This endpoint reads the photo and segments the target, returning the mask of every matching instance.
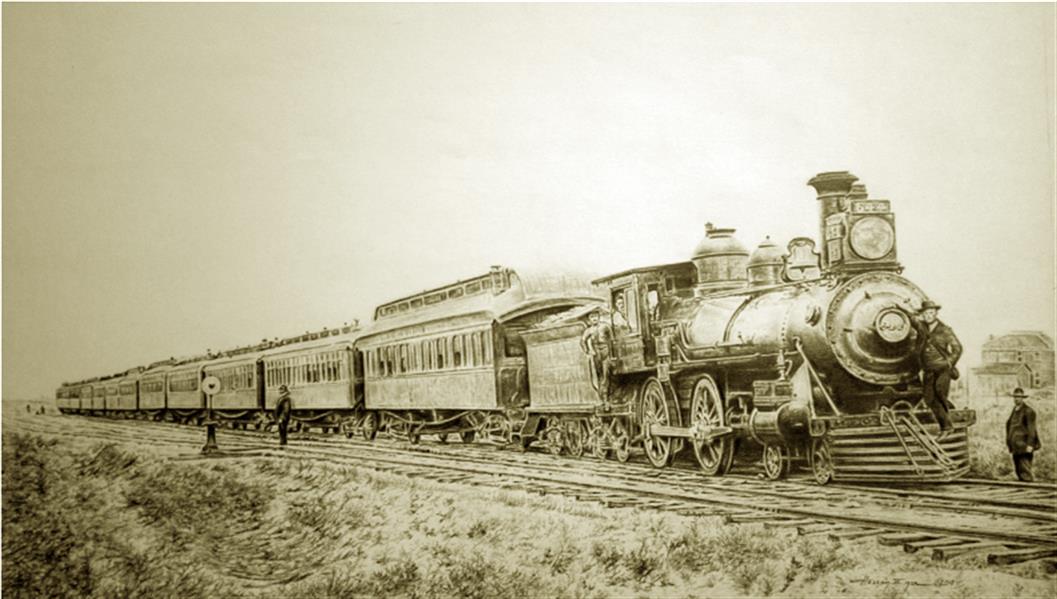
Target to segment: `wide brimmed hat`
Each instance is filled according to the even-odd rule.
[[[941,309],[941,305],[938,304],[931,300],[925,300],[921,305],[918,312],[923,312],[929,309],[933,309],[937,310]]]
[[[1018,387],[1013,390],[1009,397],[1017,398],[1021,398],[1021,399],[1029,397],[1022,388]]]
[[[284,384],[279,386],[279,392],[288,391],[288,389],[287,385]]]

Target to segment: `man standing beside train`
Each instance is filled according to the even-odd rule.
[[[930,409],[940,427],[940,434],[937,440],[942,440],[951,434],[953,428],[948,412],[954,406],[948,399],[951,381],[960,377],[956,365],[962,353],[962,346],[950,327],[938,319],[938,312],[941,306],[930,300],[925,300],[921,305],[917,327],[919,338],[919,355],[924,401]]]
[[[1011,414],[1006,424],[1007,438],[1007,446],[1012,456],[1017,477],[1021,481],[1030,482],[1034,480],[1032,469],[1033,453],[1039,449],[1040,442],[1038,436],[1036,426],[1036,415],[1033,409],[1023,401],[1028,397],[1021,387],[1016,387],[1011,395],[1015,404]]]
[[[286,446],[288,429],[292,409],[290,393],[287,385],[280,385],[279,390],[280,396],[276,404],[274,413],[274,417],[278,425],[278,429],[280,438],[280,446]]]

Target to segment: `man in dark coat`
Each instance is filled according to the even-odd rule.
[[[286,385],[280,385],[279,390],[280,396],[277,402],[274,413],[274,417],[278,425],[280,440],[280,446],[287,446],[287,437],[288,427],[291,417],[292,407],[290,393]]]
[[[925,300],[921,306],[916,326],[919,338],[919,360],[924,401],[930,409],[940,427],[939,441],[945,438],[953,431],[948,411],[954,407],[948,399],[951,380],[959,377],[955,366],[962,353],[962,346],[950,327],[938,319],[937,315],[941,306],[930,300]]]
[[[588,314],[588,325],[581,337],[580,343],[582,351],[592,360],[593,382],[596,390],[603,401],[607,401],[609,392],[610,366],[609,362],[612,333],[611,327],[602,317],[602,308],[596,308]]]
[[[1011,414],[1006,424],[1006,436],[1007,446],[1012,455],[1016,474],[1019,480],[1029,482],[1033,481],[1032,465],[1033,453],[1039,449],[1040,444],[1036,427],[1036,416],[1034,410],[1023,401],[1028,395],[1018,386],[1011,395],[1015,404]]]

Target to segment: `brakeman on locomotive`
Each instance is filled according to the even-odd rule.
[[[591,281],[578,277],[494,267],[485,274],[378,305],[369,326],[354,325],[180,360],[170,359],[112,375],[61,385],[55,396],[61,412],[199,423],[209,415],[240,427],[268,427],[281,384],[290,387],[294,418],[298,424],[373,439],[381,430],[417,443],[423,435],[488,441],[521,449],[536,445],[552,452],[625,461],[640,451],[655,467],[665,467],[685,453],[709,476],[725,475],[737,461],[759,465],[767,478],[781,478],[793,467],[806,467],[817,481],[947,481],[966,474],[969,466],[968,428],[976,418],[971,410],[950,410],[954,433],[943,437],[924,402],[918,367],[921,341],[914,318],[928,296],[905,276],[897,259],[895,219],[888,200],[872,198],[849,172],[826,172],[808,181],[818,194],[821,243],[799,236],[782,249],[766,239],[751,255],[730,230],[709,225],[689,261],[635,268]],[[207,398],[200,385],[207,375],[221,380],[220,391]]]

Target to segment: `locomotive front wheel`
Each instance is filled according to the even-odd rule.
[[[628,428],[622,419],[618,419],[614,421],[613,432],[613,452],[618,462],[624,463],[627,462],[630,456],[630,436]]]
[[[663,389],[657,379],[650,377],[643,386],[641,396],[641,422],[643,430],[648,432],[643,439],[643,445],[648,459],[654,467],[661,468],[666,467],[671,458],[671,439],[649,435],[648,431],[651,425],[669,426],[672,421],[667,400]]]
[[[764,471],[765,476],[770,480],[777,480],[783,478],[787,475],[789,468],[788,450],[779,445],[765,445],[762,458]]]
[[[712,439],[697,439],[696,435],[706,435],[713,428],[725,426],[725,417],[719,390],[712,378],[705,375],[694,387],[691,406],[690,427],[696,436],[690,440],[696,458],[702,470],[706,475],[713,476],[725,474],[732,466],[734,445],[732,437],[724,436]]]
[[[834,471],[834,467],[828,438],[824,437],[819,439],[813,439],[811,443],[810,461],[813,475],[816,481],[820,485],[824,485],[832,481]]]

